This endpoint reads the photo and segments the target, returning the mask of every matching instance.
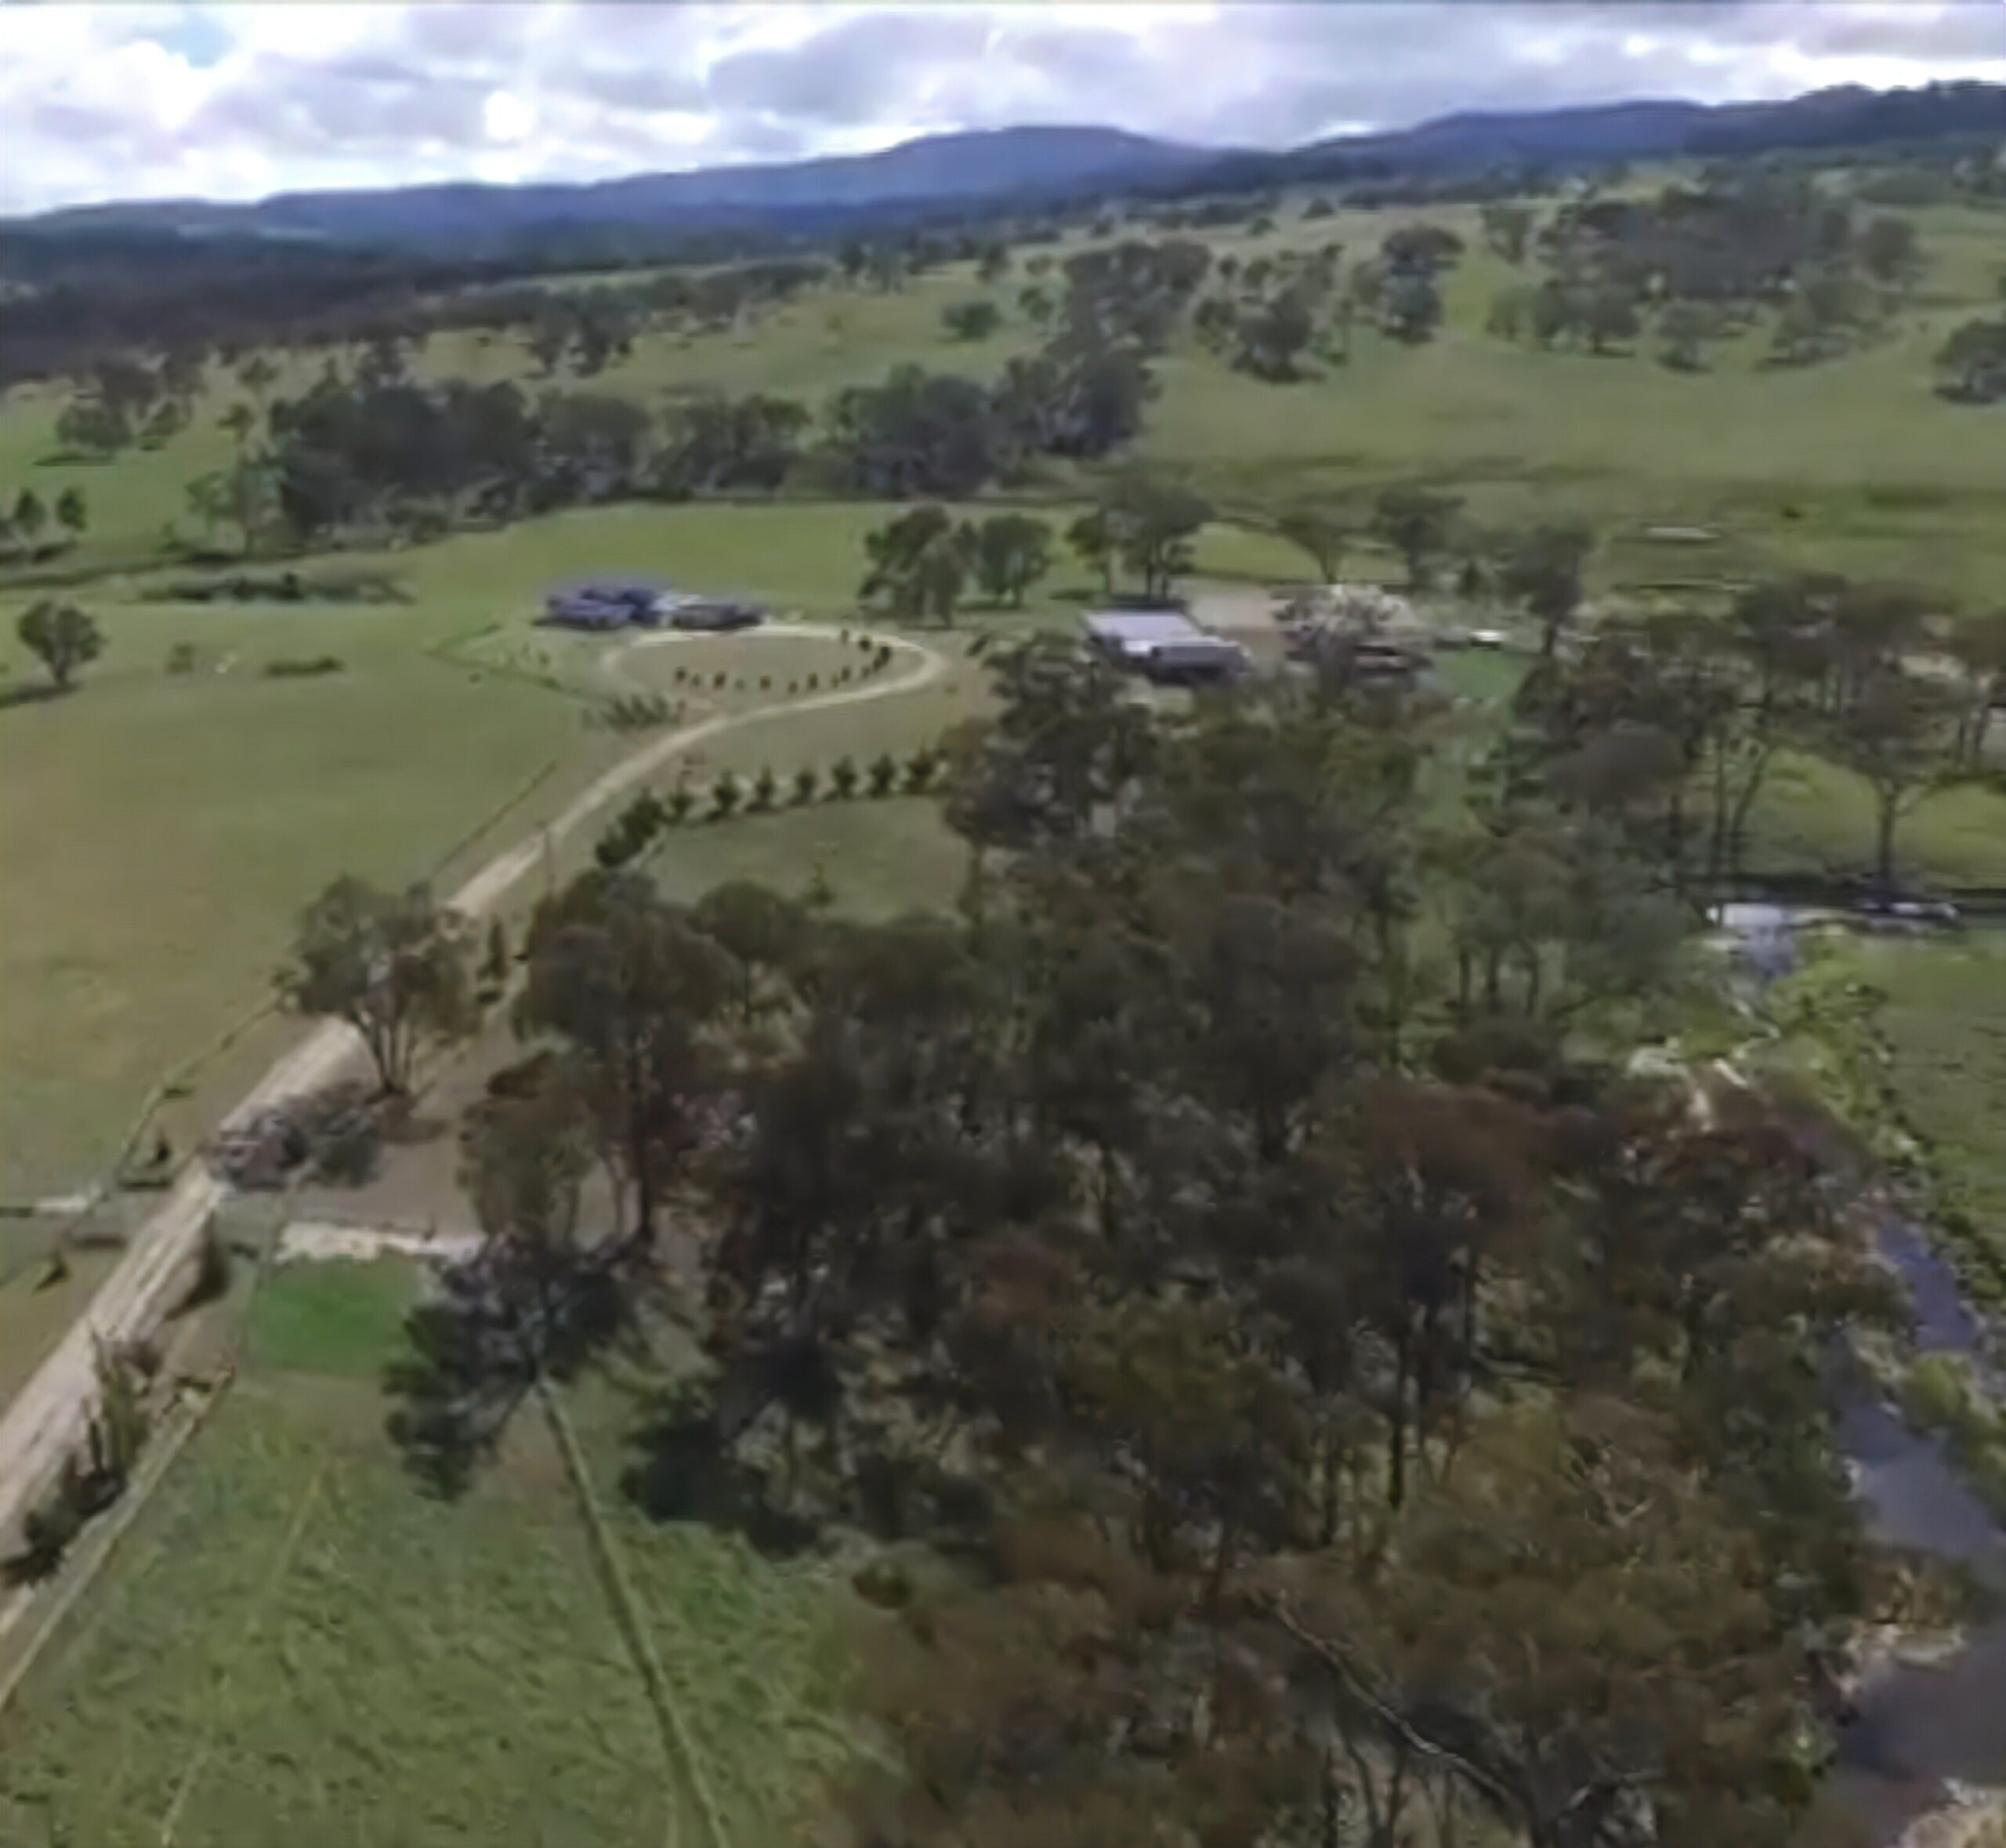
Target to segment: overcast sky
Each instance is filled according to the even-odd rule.
[[[252,198],[277,190],[458,179],[587,179],[638,171],[868,150],[928,131],[1020,123],[1097,122],[1204,143],[1277,145],[1467,107],[1530,107],[1652,95],[1717,100],[1782,96],[1841,82],[1886,87],[1966,75],[2006,82],[2006,1],[1596,0],[1591,4],[1295,0],[1294,4],[1019,4],[722,5],[595,0],[585,4],[81,5],[9,0],[0,5],[0,212],[136,196]]]

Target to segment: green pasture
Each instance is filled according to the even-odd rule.
[[[1892,1057],[1887,1073],[1911,1122],[1930,1142],[1934,1163],[1946,1183],[1949,1203],[1964,1213],[1996,1271],[2006,1268],[2006,937],[1997,932],[1973,929],[1961,938],[1870,944],[1860,950],[1861,972],[1885,996],[1878,1019]]]
[[[784,700],[787,684],[862,666],[863,650],[827,637],[697,638],[625,652],[632,674],[605,665],[625,642],[564,636],[530,625],[551,581],[588,571],[651,571],[702,589],[742,589],[835,618],[853,608],[864,534],[882,507],[622,508],[572,515],[411,553],[342,560],[392,572],[411,600],[383,606],[154,604],[106,583],[85,599],[106,635],[106,650],[71,695],[0,705],[0,987],[9,999],[0,1046],[0,1196],[72,1187],[109,1159],[154,1083],[267,998],[296,912],[328,879],[345,870],[386,883],[422,878],[549,764],[559,766],[545,794],[453,866],[461,873],[533,825],[592,770],[649,738],[588,727],[595,707],[622,689],[675,692],[668,659],[730,664],[730,686],[687,694],[690,717]],[[697,754],[692,775],[827,766],[841,755],[908,754],[980,705],[984,676],[961,653],[968,631],[944,638],[957,666],[930,687],[838,709],[769,718]],[[343,665],[323,676],[272,679],[270,663],[328,655]],[[20,688],[36,683],[11,635],[0,650]],[[250,1071],[273,1044],[256,1038],[228,1076]],[[974,618],[991,625],[1049,619],[1046,614]],[[192,650],[191,671],[168,671],[176,650]],[[0,618],[9,629],[20,600],[0,597]]]
[[[401,1341],[397,1320],[412,1285],[382,1263],[278,1271],[251,1310],[245,1373],[123,1541],[91,1599],[68,1619],[0,1724],[0,1841],[193,1847],[284,1842],[304,1848],[545,1848],[578,1842],[633,1848],[704,1839],[686,1767],[672,1756],[609,1600],[580,1506],[533,1404],[514,1420],[499,1458],[458,1502],[420,1492],[387,1439],[375,1364]],[[804,1799],[812,1770],[838,1752],[821,1582],[770,1567],[725,1537],[654,1527],[614,1501],[606,1507],[657,1651],[699,1748],[698,1773],[738,1848],[778,1848]],[[588,1449],[613,1471],[619,1427],[609,1416],[581,1417]]]
[[[423,640],[444,632],[421,610],[205,608],[93,603],[107,641],[104,657],[67,698],[0,708],[0,989],[8,998],[0,1050],[0,1186],[11,1194],[74,1183],[110,1157],[154,1082],[266,997],[299,908],[339,871],[392,883],[419,879],[543,766],[588,744],[573,703],[501,676],[480,677],[425,652]],[[263,671],[271,659],[327,654],[342,661],[342,671],[313,678],[271,679]],[[168,673],[165,658],[178,645],[196,650],[193,672]]]
[[[1136,458],[1188,475],[1227,502],[1253,510],[1283,499],[1363,496],[1394,480],[1428,480],[1465,494],[1479,523],[1582,516],[1613,540],[1602,566],[1608,582],[1812,565],[1860,574],[1911,576],[1964,599],[1993,595],[2006,557],[2006,426],[1997,414],[1946,404],[1932,395],[1932,357],[1949,330],[1996,300],[1996,274],[2005,238],[1999,215],[1944,206],[1914,213],[1928,263],[1922,281],[1885,338],[1862,352],[1809,369],[1765,370],[1765,327],[1718,345],[1706,372],[1682,376],[1655,363],[1648,335],[1635,351],[1597,357],[1507,344],[1484,331],[1490,302],[1501,289],[1535,278],[1484,248],[1472,208],[1342,213],[1311,223],[1287,215],[1259,239],[1234,230],[1193,234],[1245,261],[1291,247],[1338,241],[1350,261],[1367,255],[1394,225],[1424,219],[1450,225],[1469,246],[1447,281],[1446,324],[1436,340],[1412,350],[1360,332],[1349,359],[1292,386],[1263,385],[1182,340],[1167,357]],[[812,292],[727,331],[649,333],[629,357],[589,381],[552,381],[650,401],[694,386],[773,392],[818,405],[842,386],[873,380],[902,361],[988,377],[1039,338],[1015,302],[1027,277],[1021,252],[1010,275],[985,288],[965,265],[921,277],[892,292],[837,286]],[[56,462],[53,427],[66,394],[60,387],[24,386],[0,400],[0,490],[32,484],[47,502],[74,482],[90,498],[92,527],[63,571],[129,567],[158,556],[165,524],[183,519],[186,481],[229,458],[218,416],[244,393],[215,367],[190,429],[159,451],[130,451],[110,463]],[[418,363],[429,375],[542,385],[520,339],[505,333],[451,332],[433,339]],[[1707,526],[1718,539],[1664,561],[1625,557],[1623,545],[1655,524]],[[943,307],[980,294],[1004,310],[1002,329],[980,344],[951,340],[940,324]],[[301,390],[324,364],[324,355],[284,355],[277,395]]]

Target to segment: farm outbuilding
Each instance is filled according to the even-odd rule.
[[[1087,615],[1083,622],[1091,643],[1116,665],[1160,683],[1185,683],[1233,679],[1246,671],[1247,653],[1240,644],[1197,626],[1178,611],[1104,611]]]

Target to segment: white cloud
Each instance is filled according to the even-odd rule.
[[[1464,107],[1533,107],[1651,94],[1719,99],[1783,95],[1831,83],[1906,84],[1963,75],[2006,80],[2006,12],[1996,0],[1596,0],[1588,4],[1357,0],[1347,5],[1119,3],[856,5],[489,4],[444,0],[400,5],[245,3],[197,5],[0,4],[0,211],[128,197],[253,197],[272,190],[464,178],[587,179],[644,169],[879,147],[917,132],[1015,122],[1097,121],[1208,144],[1274,145]]]

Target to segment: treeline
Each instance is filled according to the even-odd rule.
[[[679,269],[581,288],[556,288],[522,280],[522,266],[435,263],[407,256],[288,247],[284,261],[255,244],[219,246],[207,263],[147,257],[111,262],[0,293],[0,388],[31,378],[85,378],[107,363],[200,368],[211,357],[231,365],[255,350],[283,346],[313,349],[424,339],[458,330],[522,333],[540,355],[552,342],[584,371],[596,370],[643,328],[678,325],[697,330],[729,324],[825,279],[832,271],[823,259],[781,255],[714,267]]]
[[[567,1379],[656,1312],[680,1227],[700,1277],[673,1303],[701,1332],[705,1364],[643,1404],[626,1490],[656,1516],[737,1522],[769,1546],[843,1539],[872,1612],[850,1656],[878,1746],[838,1794],[859,1837],[889,1847],[1053,1841],[1314,1844],[1503,1836],[1557,1848],[1787,1842],[1815,1788],[1827,1671],[1882,1591],[1835,1453],[1824,1361],[1846,1325],[1892,1319],[1892,1285],[1841,1225],[1797,1144],[1751,1094],[1728,1089],[1700,1112],[1682,1082],[1624,1073],[1628,1022],[1686,966],[1685,914],[1605,818],[1543,779],[1510,799],[1544,818],[1563,889],[1515,912],[1504,980],[1459,993],[1435,920],[1487,919],[1519,882],[1436,845],[1427,701],[1289,680],[1154,712],[1075,647],[1046,637],[1001,659],[994,721],[951,741],[946,813],[971,850],[959,912],[867,926],[743,882],[685,909],[628,871],[593,871],[541,904],[527,933],[515,1017],[531,1055],[466,1121],[467,1176],[488,1245],[411,1317],[412,1352],[393,1368],[393,1430],[427,1481],[462,1488],[539,1378]],[[380,968],[317,933],[308,945],[331,969]],[[618,1205],[586,1205],[596,1172]]]

